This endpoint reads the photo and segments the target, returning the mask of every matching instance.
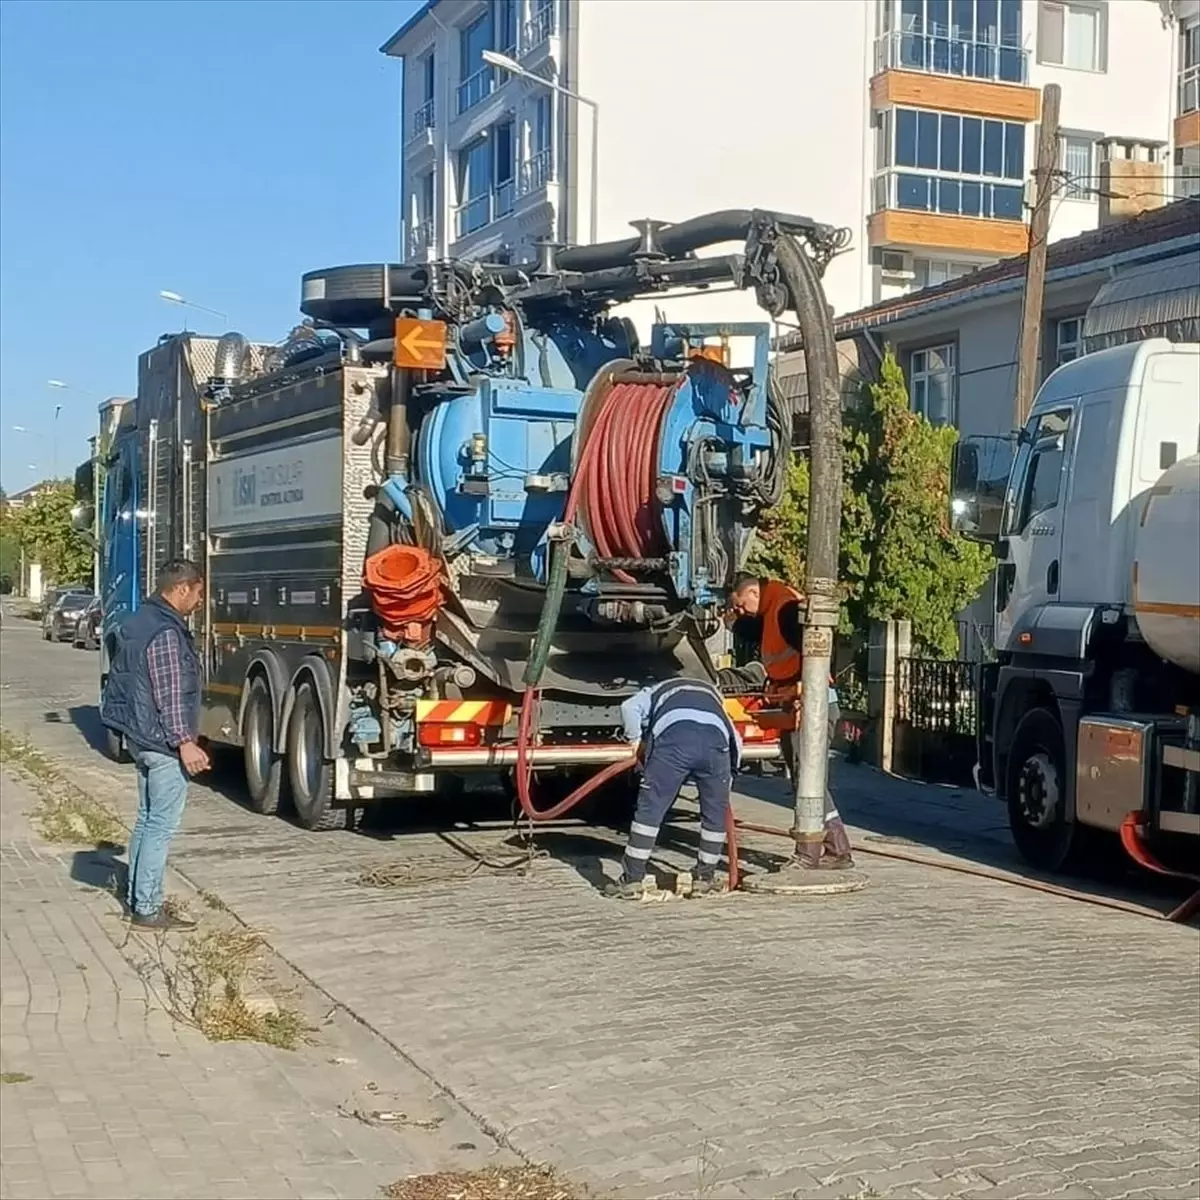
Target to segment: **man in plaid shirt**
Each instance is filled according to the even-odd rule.
[[[200,665],[186,620],[204,601],[204,580],[198,566],[184,559],[169,562],[160,572],[157,591],[120,628],[120,644],[107,679],[101,713],[104,724],[122,735],[137,767],[139,804],[135,827],[130,838],[127,901],[133,924],[163,930],[193,927],[195,923],[163,910],[163,881],[170,845],[180,821],[186,799],[188,777],[209,769],[209,755],[197,744],[201,683]]]

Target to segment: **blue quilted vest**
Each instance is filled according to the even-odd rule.
[[[105,726],[120,733],[137,746],[167,754],[176,752],[168,743],[153,695],[146,652],[151,641],[165,629],[175,629],[180,636],[182,701],[184,713],[189,714],[189,727],[194,735],[198,729],[201,694],[200,665],[192,637],[183,619],[167,602],[154,595],[121,625],[119,647],[107,678],[101,709],[101,718]]]

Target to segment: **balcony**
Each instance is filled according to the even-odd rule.
[[[433,100],[428,100],[417,109],[413,116],[410,136],[416,139],[428,130],[433,128],[435,123],[435,106]]]
[[[408,255],[413,258],[425,254],[434,247],[435,241],[434,223],[432,217],[426,217],[414,223],[410,229],[408,241]]]
[[[515,184],[512,179],[495,186],[490,192],[469,200],[454,210],[455,239],[461,239],[482,229],[512,212],[515,200]]]
[[[939,31],[935,25],[932,32],[923,33],[894,31],[877,38],[875,48],[875,73],[893,69],[991,82],[1027,85],[1029,52],[1017,45],[977,42],[960,39]]]
[[[525,22],[522,29],[521,48],[521,55],[530,54],[548,41],[556,32],[555,10],[553,4],[547,4],[534,11],[531,19]]]
[[[521,165],[519,184],[520,194],[524,196],[541,190],[554,180],[552,153],[549,147],[537,152]]]
[[[457,90],[457,112],[460,116],[486,99],[496,89],[495,72],[489,64],[484,66],[459,84]]]

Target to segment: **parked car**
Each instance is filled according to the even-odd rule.
[[[76,623],[93,599],[92,591],[78,591],[61,591],[43,617],[42,626],[42,638],[47,641],[73,640]]]
[[[78,649],[95,650],[99,649],[99,626],[101,618],[100,598],[94,595],[87,607],[76,621],[73,642],[73,646]]]
[[[71,592],[83,592],[91,594],[91,588],[89,584],[82,582],[68,583],[45,588],[42,593],[40,603],[40,615],[44,621],[60,598],[65,594]]]

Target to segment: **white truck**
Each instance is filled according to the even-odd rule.
[[[956,448],[951,519],[957,529],[996,548],[995,617],[997,660],[980,671],[980,776],[1006,803],[1015,843],[1028,862],[1043,870],[1059,870],[1079,862],[1093,831],[1115,831],[1135,812],[1149,845],[1170,851],[1172,841],[1194,856],[1200,833],[1200,346],[1154,339],[1104,349],[1066,364],[1049,376],[1038,393],[1025,428],[1010,438],[968,437]]]

